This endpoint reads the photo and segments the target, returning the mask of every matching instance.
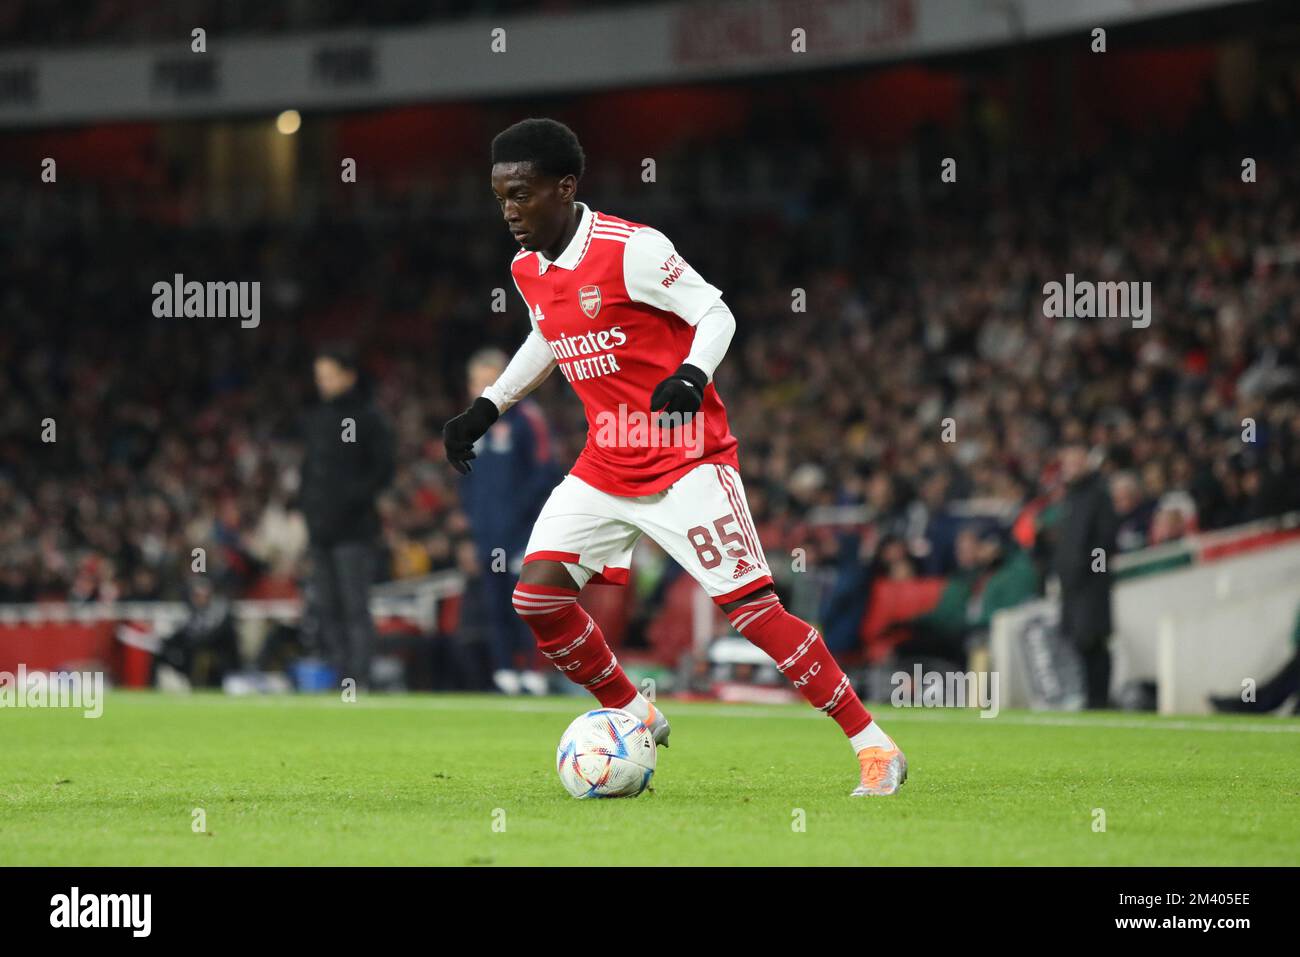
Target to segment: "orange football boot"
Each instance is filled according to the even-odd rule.
[[[890,748],[878,747],[867,747],[858,752],[861,771],[861,784],[853,791],[851,796],[883,796],[894,795],[907,778],[907,760],[900,750],[890,738]]]

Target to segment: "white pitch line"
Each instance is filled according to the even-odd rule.
[[[1283,718],[1272,718],[1267,723],[1245,720],[1230,723],[1159,718],[1115,718],[1077,713],[1067,715],[1033,714],[1006,714],[990,719],[978,719],[976,709],[938,708],[899,708],[876,703],[874,712],[892,722],[966,722],[993,727],[1000,725],[1067,727],[1104,730],[1201,731],[1220,733],[1269,733],[1300,734],[1300,723]],[[487,695],[479,699],[449,698],[433,694],[423,698],[377,696],[346,705],[331,696],[252,696],[236,699],[213,696],[187,699],[202,702],[238,700],[266,707],[310,707],[336,709],[357,707],[363,710],[415,710],[494,711],[518,713],[569,713],[585,704],[586,700],[550,698],[533,701],[510,701]],[[782,710],[703,702],[673,702],[670,697],[668,707],[677,713],[739,719],[792,719],[826,721],[825,716],[813,710]],[[133,697],[135,701],[185,701],[184,697]],[[111,693],[106,702],[106,711],[112,702]]]

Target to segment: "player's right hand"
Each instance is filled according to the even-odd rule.
[[[449,462],[462,474],[468,474],[472,469],[468,461],[476,457],[473,446],[499,418],[499,411],[492,401],[484,397],[478,397],[466,412],[447,421],[443,428],[444,445]]]

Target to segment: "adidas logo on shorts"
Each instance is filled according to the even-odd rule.
[[[742,558],[738,560],[737,564],[732,576],[733,581],[738,579],[754,571],[756,566],[752,565]]]

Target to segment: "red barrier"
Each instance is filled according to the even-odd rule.
[[[1215,545],[1206,546],[1200,553],[1199,558],[1201,562],[1215,561],[1249,552],[1272,547],[1300,538],[1300,528],[1272,530]]]
[[[87,623],[0,624],[0,670],[14,673],[21,663],[30,671],[81,670],[88,661],[107,667],[112,665],[115,657],[113,636],[116,623],[105,621]]]
[[[152,670],[154,655],[143,648],[116,642],[115,647],[117,652],[112,670],[117,684],[123,687],[134,688],[147,688],[151,686]]]

